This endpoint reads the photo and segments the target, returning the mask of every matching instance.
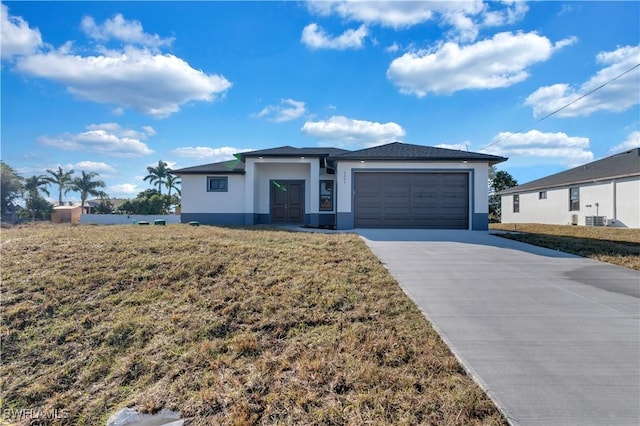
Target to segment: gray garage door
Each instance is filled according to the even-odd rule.
[[[468,229],[469,213],[469,200],[468,173],[443,173],[357,172],[355,176],[355,226],[363,228],[421,228],[444,229]]]

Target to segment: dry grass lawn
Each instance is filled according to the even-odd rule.
[[[306,424],[377,424],[502,425],[507,423],[489,399],[465,372],[422,315],[357,236],[293,233],[270,229],[236,229],[182,226],[44,226],[2,229],[2,319],[1,410],[60,409],[71,414],[64,424],[104,424],[110,415],[123,407],[134,406],[151,413],[165,407],[179,411],[194,425]]]
[[[633,269],[640,270],[640,229],[559,225],[527,224],[491,224],[489,229],[496,230],[515,231],[515,233],[503,234],[504,237],[517,240],[536,245],[560,250],[601,261]]]

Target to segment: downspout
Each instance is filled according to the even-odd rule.
[[[613,194],[613,218],[614,224],[617,223],[617,183],[615,177],[613,180],[612,178]]]
[[[334,195],[333,193],[334,200],[334,229],[337,230],[338,218],[338,179],[337,168],[338,164],[336,160],[334,170]]]

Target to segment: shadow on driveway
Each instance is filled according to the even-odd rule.
[[[579,256],[559,251],[532,245],[502,238],[486,231],[446,230],[403,229],[356,229],[355,232],[367,240],[374,242],[441,242],[471,244],[489,246],[497,248],[518,250],[542,256],[558,258],[581,258]]]

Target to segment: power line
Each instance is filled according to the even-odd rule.
[[[535,121],[540,122],[556,114],[570,106],[575,103],[589,96],[599,90],[603,88],[614,81],[622,77],[640,66],[640,63],[639,63],[613,78],[577,98],[558,109],[557,109],[541,118]],[[480,149],[481,151],[508,138],[503,138],[495,141],[487,145]],[[528,126],[519,130],[512,134],[520,133],[525,130]]]

